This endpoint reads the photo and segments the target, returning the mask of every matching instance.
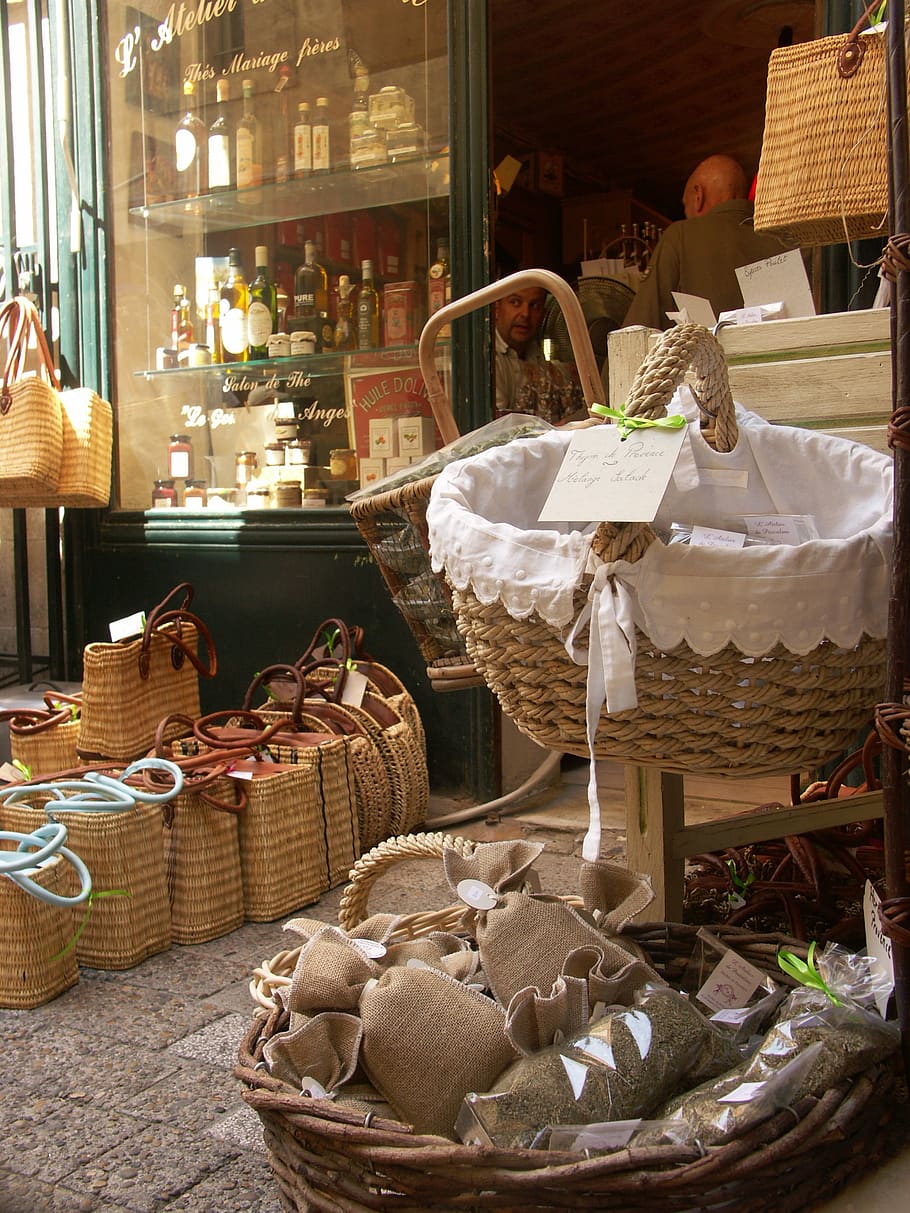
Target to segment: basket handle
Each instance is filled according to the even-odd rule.
[[[855,74],[862,62],[866,48],[865,42],[860,39],[859,35],[874,9],[880,5],[881,0],[872,0],[848,35],[838,54],[837,63],[837,70],[840,77],[846,79],[850,78]]]
[[[603,384],[594,354],[580,302],[568,283],[553,272],[541,269],[530,269],[517,272],[473,292],[439,309],[428,319],[421,333],[418,348],[418,361],[428,392],[429,401],[444,444],[449,444],[459,437],[451,406],[436,369],[434,351],[437,336],[442,327],[456,318],[517,291],[533,287],[541,287],[554,295],[564,315],[587,407],[602,400],[604,395]]]

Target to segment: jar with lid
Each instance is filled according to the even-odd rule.
[[[286,462],[290,465],[309,465],[311,456],[311,441],[306,439],[302,440],[296,439],[286,443]]]
[[[191,441],[187,435],[177,434],[170,436],[167,452],[168,458],[168,476],[172,479],[191,479],[193,475],[193,454]]]
[[[186,482],[184,497],[184,504],[186,509],[201,509],[206,507],[207,503],[207,491],[206,493],[207,482],[202,480],[191,479]]]
[[[303,508],[321,508],[327,506],[327,496],[324,488],[309,488],[304,491],[303,495],[302,504]]]
[[[156,479],[154,484],[151,501],[152,508],[172,508],[177,506],[177,497],[173,479]]]
[[[286,459],[286,450],[287,444],[281,440],[275,442],[266,444],[265,449],[265,460],[266,466],[284,466]]]
[[[388,159],[393,163],[408,159],[426,156],[426,135],[423,127],[413,122],[404,122],[397,125],[394,130],[387,130],[386,141]]]
[[[350,149],[350,164],[353,169],[370,167],[386,163],[388,158],[386,136],[384,131],[372,126],[368,126],[359,134],[352,137]]]
[[[352,449],[336,449],[330,451],[330,474],[333,479],[353,480],[357,478],[356,452]]]
[[[247,489],[247,508],[269,508],[272,502],[271,491],[268,485],[254,484]]]
[[[235,482],[238,488],[248,484],[258,469],[258,459],[255,451],[238,451],[235,458]]]
[[[299,508],[302,503],[301,481],[279,480],[274,487],[276,506],[284,508]]]

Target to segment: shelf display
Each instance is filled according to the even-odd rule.
[[[189,9],[155,0],[138,9],[122,2],[109,5],[109,131],[114,201],[111,220],[115,315],[113,319],[118,445],[117,505],[122,509],[217,510],[342,507],[345,494],[413,456],[394,437],[378,456],[370,447],[370,421],[403,421],[420,434],[416,458],[428,443],[439,443],[417,365],[416,344],[422,325],[439,296],[429,268],[449,239],[448,83],[445,4],[386,4],[383,21],[364,21],[354,0],[236,0]],[[174,466],[173,435],[190,446],[189,471]]]

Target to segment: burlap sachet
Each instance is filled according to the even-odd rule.
[[[507,1009],[506,1033],[519,1053],[528,1055],[581,1032],[591,1020],[600,1016],[607,1007],[632,1005],[639,990],[647,984],[660,983],[650,966],[636,958],[629,958],[627,964],[617,970],[611,967],[602,947],[591,945],[570,952],[557,979],[548,993],[529,986],[515,994]]]
[[[560,898],[521,890],[531,863],[543,847],[519,841],[480,845],[470,857],[462,856],[454,848],[446,848],[443,857],[447,880],[457,893],[468,882],[491,893],[491,908],[466,910],[465,924],[476,938],[482,967],[495,997],[506,1007],[517,992],[531,986],[546,995],[562,972],[564,961],[575,949],[593,946],[603,951],[602,971],[606,973],[621,971],[629,963],[630,955],[642,956],[636,947],[601,931],[588,911],[576,909]],[[628,921],[625,905],[643,907],[650,898],[646,881],[620,869],[608,872],[608,865],[595,865],[601,870],[588,881],[593,890],[599,880],[602,889],[610,876],[624,897],[620,906],[610,907],[601,904],[601,913],[612,919]],[[658,982],[657,974],[649,969],[649,977]]]
[[[283,994],[284,1005],[292,1012],[313,1015],[326,1011],[356,1012],[362,991],[368,981],[379,976],[383,970],[340,928],[324,924],[321,930],[302,945],[295,967],[290,987]]]
[[[313,1094],[330,1093],[351,1078],[357,1067],[363,1026],[357,1016],[339,1012],[327,1012],[310,1018],[301,1018],[294,1030],[275,1034],[266,1043],[263,1053],[271,1075],[300,1090],[305,1088]]]
[[[392,967],[364,990],[359,1003],[363,1029],[361,1063],[370,1081],[417,1131],[454,1138],[455,1119],[466,1092],[486,1089],[517,1055],[504,1033],[505,1013],[493,1000],[433,968],[417,967]]]

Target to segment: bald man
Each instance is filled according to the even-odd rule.
[[[756,233],[753,228],[753,205],[748,199],[748,182],[741,164],[727,155],[711,155],[695,168],[685,185],[682,201],[686,218],[667,226],[653,253],[650,268],[626,314],[623,326],[640,325],[666,330],[671,324],[666,311],[677,309],[671,293],[677,291],[708,299],[716,316],[722,311],[743,307],[743,298],[734,269],[788,250],[791,246],[771,234]]]

